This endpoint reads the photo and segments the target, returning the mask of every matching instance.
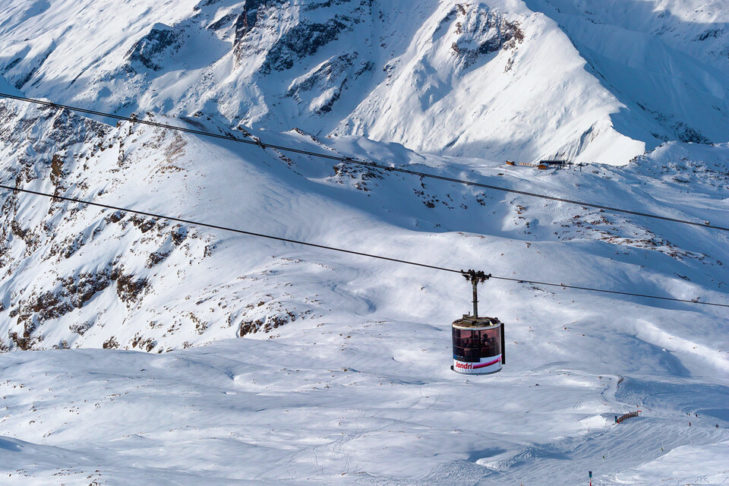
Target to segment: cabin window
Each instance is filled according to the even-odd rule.
[[[488,329],[480,330],[474,330],[453,328],[453,350],[454,358],[460,361],[469,362],[477,362],[482,358],[496,356],[501,353],[500,330],[500,326]]]

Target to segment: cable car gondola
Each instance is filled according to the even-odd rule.
[[[505,363],[505,340],[504,325],[497,317],[478,317],[477,298],[477,284],[486,280],[491,276],[481,272],[470,270],[462,274],[473,284],[473,315],[465,315],[452,323],[453,362],[451,369],[456,372],[468,374],[487,374],[499,371]]]
[[[503,324],[498,318],[486,317],[477,317],[467,315],[453,322],[452,326],[453,340],[453,371],[470,374],[486,374],[499,371],[504,363],[504,329]]]

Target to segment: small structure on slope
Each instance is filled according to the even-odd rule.
[[[565,160],[541,160],[535,163],[523,162],[518,162],[507,160],[506,163],[507,165],[516,166],[535,167],[541,170],[545,170],[551,168],[563,168],[573,163]]]
[[[478,310],[477,287],[478,283],[485,282],[490,276],[481,271],[470,270],[462,272],[465,278],[472,283],[473,291],[473,315],[467,314],[452,323],[453,364],[450,369],[460,373],[471,374],[486,374],[499,371],[505,363],[505,342],[504,325],[497,317],[478,317]]]
[[[624,414],[620,416],[615,416],[615,423],[617,424],[621,423],[629,418],[638,417],[639,415],[642,411],[641,410],[637,410],[632,412]]]

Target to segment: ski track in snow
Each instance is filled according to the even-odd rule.
[[[448,354],[443,352],[447,331],[408,322],[362,323],[358,325],[329,324],[304,332],[298,329],[275,341],[237,340],[161,355],[119,351],[65,350],[7,354],[2,356],[3,431],[4,483],[39,484],[53,480],[75,481],[91,476],[102,484],[195,484],[202,480],[234,484],[289,482],[323,482],[417,484],[543,484],[546,477],[559,484],[575,484],[593,469],[599,484],[622,484],[622,477],[643,485],[658,477],[671,477],[676,456],[705,452],[704,469],[691,476],[684,467],[679,475],[694,482],[703,477],[726,478],[726,466],[719,460],[729,439],[727,416],[718,418],[696,408],[703,404],[722,407],[729,395],[726,384],[710,386],[690,377],[664,384],[660,376],[625,377],[596,375],[547,363],[537,369],[524,369],[533,360],[510,349],[513,361],[494,377],[466,377],[450,372]],[[642,416],[614,426],[613,415],[641,406]],[[397,359],[413,332],[419,358]]]

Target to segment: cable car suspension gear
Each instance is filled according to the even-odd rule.
[[[467,271],[461,270],[461,272],[466,279],[472,283],[473,295],[473,315],[476,319],[478,316],[478,308],[477,287],[478,283],[482,283],[491,278],[491,274],[486,274],[482,271],[478,271],[471,269]]]

